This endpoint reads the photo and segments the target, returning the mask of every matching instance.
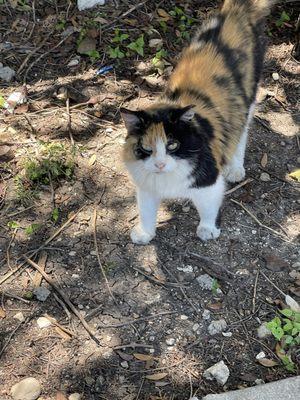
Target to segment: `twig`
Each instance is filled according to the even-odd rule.
[[[97,241],[97,233],[96,229],[97,215],[97,211],[95,207],[93,217],[93,224],[94,232],[93,230],[94,242],[95,250],[97,254],[97,258],[98,262],[100,268],[108,290],[109,294],[116,303],[118,303],[117,302],[110,288],[109,283],[106,276],[103,266],[100,259],[99,251]]]
[[[251,216],[254,221],[260,226],[268,230],[274,234],[282,239],[282,240],[290,242],[289,238],[286,239],[282,234],[272,228],[269,227],[264,224],[249,210],[241,203],[233,199],[230,199],[230,201],[238,205]]]
[[[75,333],[66,328],[62,325],[56,321],[56,319],[50,316],[47,313],[43,315],[54,325],[58,327],[63,331],[69,335],[71,336],[75,336]]]
[[[66,102],[66,108],[68,120],[67,125],[70,138],[71,144],[73,147],[74,145],[74,140],[72,132],[71,120],[70,107],[70,103],[69,105],[70,100],[69,97],[67,97]]]
[[[36,269],[44,278],[57,292],[64,301],[68,306],[73,313],[75,314],[91,337],[97,344],[100,344],[98,339],[96,338],[94,333],[88,324],[80,313],[71,302],[65,293],[58,287],[50,276],[44,271],[40,268],[38,264],[37,264],[26,256],[23,256],[27,263],[28,263]]]
[[[28,304],[30,303],[30,301],[23,298],[17,295],[6,292],[3,292],[3,295],[7,297],[13,298],[25,303]]]
[[[253,181],[253,179],[251,178],[247,178],[246,180],[240,183],[231,189],[226,191],[225,194],[226,195],[230,194],[234,192],[244,186]]]
[[[116,19],[107,25],[105,27],[105,31],[108,27],[109,28],[119,21],[127,16],[136,10],[140,7],[147,3],[148,0],[144,0],[144,1],[139,3],[132,7],[128,10],[122,14]]]
[[[36,132],[31,122],[26,114],[23,114],[23,116],[27,122],[30,128],[31,134],[30,132],[29,136],[31,140],[31,141],[36,143],[36,141],[37,141],[35,136],[36,134]]]
[[[127,348],[133,348],[131,349],[140,348],[153,348],[153,345],[149,345],[140,343],[129,343],[131,344],[121,345],[117,346],[112,349],[115,350],[119,350]]]
[[[275,284],[264,274],[265,273],[260,270],[261,275],[275,288],[277,289],[279,293],[281,293],[285,298],[286,296],[286,294]]]
[[[258,281],[260,270],[258,270],[256,275],[254,287],[253,293],[252,306],[252,313],[256,312],[255,311],[256,303],[257,287]]]
[[[32,206],[30,206],[22,210],[18,211],[12,213],[7,215],[8,217],[12,217],[18,215],[31,209],[35,207],[33,204]]]
[[[70,35],[65,36],[60,42],[50,49],[44,53],[42,54],[29,65],[25,73],[24,78],[24,84],[26,81],[26,79],[29,72],[35,64],[37,64],[40,60],[53,51],[57,48],[61,46],[69,37],[72,34],[68,34]]]
[[[216,265],[219,269],[223,270],[227,275],[232,277],[236,277],[236,275],[221,264],[214,260],[206,256],[203,256],[199,254],[189,251],[188,250],[188,254],[194,257],[204,261],[210,264],[211,265],[212,264]],[[212,275],[216,277],[218,279],[225,280],[228,284],[228,279],[223,276],[218,272],[213,269],[211,268],[213,267],[208,268],[202,265],[201,264],[201,268],[203,268],[207,273]]]
[[[42,251],[40,255],[39,259],[37,263],[43,271],[45,269],[47,258],[47,253],[44,251]],[[43,278],[41,274],[37,271],[33,279],[33,286],[36,288],[40,286]]]
[[[121,323],[117,324],[105,325],[99,325],[96,327],[102,329],[113,328],[118,328],[134,324],[135,323],[152,319],[158,318],[159,316],[163,316],[178,313],[175,311],[166,311],[168,312],[163,312],[152,315],[147,316],[135,319],[135,320],[128,321]]]
[[[136,400],[138,400],[143,386],[144,384],[144,379],[143,377],[140,385],[139,390],[136,397]]]
[[[60,299],[56,294],[57,293],[53,293],[53,295],[55,299],[61,306],[65,312],[67,316],[68,320],[72,319],[71,318],[71,315],[69,311],[63,301],[61,300]]]
[[[184,286],[179,283],[167,282],[163,282],[153,277],[152,277],[145,273],[141,270],[139,268],[131,266],[133,267],[130,267],[145,277],[152,282],[153,282],[159,285],[164,286],[179,287],[177,288]]]

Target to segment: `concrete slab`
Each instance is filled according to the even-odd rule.
[[[249,388],[241,390],[233,391],[220,394],[209,395],[205,396],[202,400],[300,400],[300,376],[298,376],[278,381]]]

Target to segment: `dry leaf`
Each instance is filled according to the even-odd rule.
[[[71,338],[72,337],[60,328],[57,326],[56,325],[55,330],[64,340],[70,340]]]
[[[285,351],[282,348],[279,343],[277,343],[275,348],[276,354],[280,359],[283,359],[286,355]]]
[[[211,303],[207,305],[207,308],[213,311],[218,310],[220,310],[223,306],[224,305],[220,302],[215,302],[217,303]]]
[[[258,362],[262,365],[266,367],[273,367],[279,365],[277,364],[279,363],[274,360],[263,358],[264,359],[259,359]]]
[[[99,16],[97,17],[92,19],[96,22],[99,22],[101,24],[108,24],[108,20],[107,20],[104,18]]]
[[[160,380],[164,378],[169,374],[165,373],[155,373],[157,374],[147,375],[146,374],[146,379],[155,381]]]
[[[56,395],[56,400],[67,400],[66,396],[61,392],[57,392]]]
[[[171,384],[169,383],[171,382],[163,381],[159,381],[161,382],[156,382],[155,385],[157,387],[164,387]]]
[[[285,297],[285,301],[288,306],[289,306],[292,311],[296,312],[300,312],[300,307],[299,305],[291,296],[287,295]]]
[[[171,18],[168,12],[167,13],[164,9],[160,8],[158,9],[157,10],[157,14],[161,17],[167,20],[169,20]]]
[[[151,48],[161,46],[163,43],[162,39],[152,39],[150,40],[149,41],[149,47]]]
[[[95,162],[97,158],[96,154],[93,154],[90,158],[88,162],[89,166],[92,166]]]
[[[146,354],[134,353],[133,355],[137,360],[142,361],[146,361],[153,360],[153,356]]]
[[[126,361],[131,361],[133,358],[133,356],[124,352],[120,351],[116,351],[116,352],[119,356],[122,359]]]
[[[293,172],[289,174],[289,178],[290,177],[295,180],[299,182],[300,182],[300,169],[298,169]]]
[[[4,319],[6,317],[6,313],[0,306],[0,319]]]
[[[261,165],[264,169],[267,165],[268,161],[268,157],[267,153],[264,153],[261,160]]]

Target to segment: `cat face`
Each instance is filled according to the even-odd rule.
[[[174,171],[179,165],[182,158],[188,158],[188,154],[182,154],[186,147],[185,140],[183,132],[188,130],[186,125],[190,123],[194,116],[193,106],[189,106],[180,109],[162,108],[156,110],[150,109],[146,111],[132,111],[121,108],[121,113],[125,123],[128,133],[127,142],[129,145],[129,153],[135,161],[141,160],[143,164],[143,168],[148,172],[158,174],[162,174]]]

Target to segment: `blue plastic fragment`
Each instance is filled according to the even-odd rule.
[[[98,69],[96,72],[97,75],[103,75],[107,73],[112,70],[113,70],[113,66],[111,65],[107,66],[105,66]]]

